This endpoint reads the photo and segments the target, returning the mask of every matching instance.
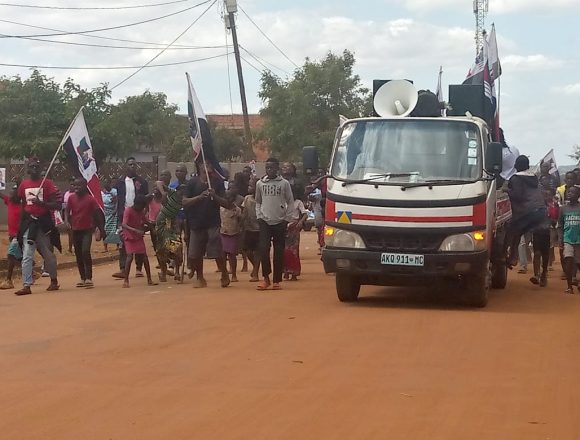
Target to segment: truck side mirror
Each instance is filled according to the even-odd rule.
[[[485,154],[485,168],[487,172],[494,175],[498,175],[502,171],[503,159],[503,145],[498,142],[490,142],[487,147]]]
[[[304,175],[308,176],[312,176],[317,174],[319,167],[319,160],[318,151],[317,147],[313,146],[304,146],[303,149],[303,159]]]

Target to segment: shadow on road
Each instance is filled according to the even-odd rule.
[[[573,300],[574,304],[580,304],[580,295],[572,297],[565,296],[558,292],[557,287],[542,289],[535,286],[528,286],[516,280],[503,290],[490,290],[488,307],[482,308],[471,307],[466,303],[464,290],[457,287],[432,286],[426,287],[379,287],[363,286],[357,303],[352,305],[358,307],[396,308],[438,310],[449,310],[493,313],[554,314],[566,313],[570,308],[569,300]]]

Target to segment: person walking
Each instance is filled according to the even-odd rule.
[[[220,207],[221,226],[220,230],[223,250],[226,258],[226,264],[229,260],[230,266],[231,282],[238,282],[237,273],[237,257],[239,250],[239,244],[242,228],[242,212],[241,207],[236,204],[236,198],[240,197],[237,193],[235,188],[230,188],[226,193],[226,199],[229,205]]]
[[[295,187],[292,187],[294,199],[293,207],[291,215],[291,221],[288,225],[285,243],[284,264],[284,280],[297,281],[297,277],[301,275],[300,248],[300,234],[308,215],[308,214],[303,202],[297,196],[295,192]]]
[[[573,286],[574,287],[573,279],[576,273],[576,265],[580,263],[580,205],[579,201],[580,195],[580,188],[574,186],[569,189],[567,193],[569,203],[561,207],[559,224],[561,241],[560,246],[562,250],[567,283],[567,288],[565,293],[574,294]]]
[[[35,251],[39,250],[44,262],[44,269],[49,275],[51,281],[46,291],[56,291],[60,289],[57,276],[57,260],[52,247],[60,248],[60,237],[56,229],[51,211],[59,210],[63,207],[60,200],[60,192],[51,179],[47,178],[43,181],[41,174],[42,170],[40,161],[36,157],[29,159],[27,166],[29,178],[22,181],[18,189],[17,194],[23,204],[23,214],[19,233],[22,235],[23,251],[22,268],[23,288],[14,293],[19,296],[31,294],[31,287],[33,283],[33,268]]]
[[[115,187],[117,194],[117,219],[122,220],[126,208],[133,206],[136,196],[140,195],[147,196],[149,192],[148,184],[146,180],[137,174],[137,164],[134,157],[128,157],[125,163],[125,175],[120,177]],[[115,278],[120,279],[124,279],[125,275],[124,267],[127,260],[127,256],[122,235],[121,233],[121,245],[119,249],[119,265],[120,271],[111,275]],[[142,270],[142,258],[140,253],[135,257],[136,263],[136,277],[143,277]]]
[[[73,240],[77,266],[80,276],[80,280],[75,287],[84,288],[93,288],[94,284],[92,278],[92,259],[91,252],[92,238],[96,227],[98,231],[97,241],[100,241],[105,235],[103,214],[95,198],[89,192],[85,178],[77,178],[75,181],[75,192],[69,196],[67,207],[65,211],[65,220],[67,227],[73,232]]]
[[[252,266],[252,270],[250,274],[250,282],[258,282],[259,278],[258,273],[260,264],[259,243],[259,234],[260,228],[256,214],[256,202],[255,195],[257,182],[255,178],[251,178],[249,183],[248,194],[244,199],[242,206],[242,219],[243,239],[242,246]]]
[[[207,282],[204,276],[203,267],[204,255],[211,259],[215,259],[218,269],[221,273],[221,286],[224,288],[229,286],[230,280],[227,270],[225,257],[223,253],[220,231],[221,220],[220,215],[220,206],[229,206],[225,196],[224,181],[217,176],[211,163],[207,160],[205,164],[198,162],[198,175],[191,178],[188,183],[183,203],[186,213],[188,225],[190,229],[189,257],[191,262],[192,270],[196,274],[197,278],[194,283],[194,288],[202,288],[207,287]]]
[[[256,193],[256,212],[260,230],[260,250],[263,280],[257,285],[257,290],[265,290],[269,289],[280,290],[283,272],[285,239],[288,224],[292,219],[294,200],[290,183],[279,175],[280,164],[277,158],[269,158],[265,163],[266,175],[257,182]],[[272,242],[273,248],[273,265],[270,261],[270,248]],[[271,283],[270,278],[273,267],[273,277]]]
[[[538,177],[529,170],[529,160],[527,156],[521,155],[516,160],[515,165],[516,173],[510,179],[508,183],[508,194],[510,199],[512,210],[512,218],[508,227],[506,238],[506,247],[509,251],[508,262],[508,266],[513,268],[517,263],[517,248],[522,235],[535,229],[543,225],[548,217],[546,205],[541,191],[539,187]]]
[[[149,226],[145,212],[148,201],[145,195],[139,194],[135,196],[133,205],[125,209],[122,224],[122,229],[123,241],[126,251],[127,258],[125,264],[125,268],[123,288],[130,288],[129,279],[130,271],[133,259],[139,256],[145,269],[148,285],[158,285],[152,279],[151,272],[144,240],[144,235]]]
[[[1,196],[7,208],[7,216],[9,243],[7,253],[8,268],[7,269],[7,277],[0,285],[0,290],[14,289],[13,279],[12,281],[14,267],[22,261],[22,249],[18,241],[20,222],[22,211],[22,203],[17,193],[18,186],[15,182],[9,195],[2,193]]]

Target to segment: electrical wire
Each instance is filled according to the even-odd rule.
[[[155,46],[162,46],[154,48],[157,49],[167,45],[167,43],[157,43],[125,39],[109,37],[87,34],[89,35],[79,34],[77,36],[81,37],[99,39],[111,41],[115,41],[138,44],[145,44]],[[0,19],[0,22],[38,29],[65,33],[68,32],[61,29],[50,28],[32,25],[3,19]],[[175,44],[174,47],[190,48],[186,45]],[[32,39],[32,37],[14,37],[12,38]]]
[[[0,38],[4,38],[45,37],[68,35],[86,34],[104,31],[120,29],[124,28],[131,27],[156,21],[160,20],[183,13],[198,7],[207,4],[213,0],[205,0],[205,1],[184,9],[162,16],[123,25],[109,27],[75,32],[63,32],[48,34],[17,35],[4,35]]]
[[[241,45],[238,46],[257,62],[261,65],[267,70],[272,72],[272,70],[268,65],[288,75],[292,75],[287,71],[285,70],[280,68],[264,59],[254,54]]]
[[[231,54],[231,52],[227,54],[221,54],[213,56],[177,62],[154,64],[149,64],[145,66],[88,66],[84,67],[78,66],[59,66],[37,65],[12,64],[4,63],[0,63],[0,66],[27,68],[34,68],[52,70],[118,70],[137,69],[152,68],[172,66],[188,64],[220,58]]]
[[[115,49],[149,50],[159,50],[161,47],[149,47],[127,46],[123,46],[107,45],[84,43],[64,41],[45,39],[40,38],[24,37],[20,37],[20,39],[27,40],[37,41],[49,43],[68,45],[88,47],[106,48]],[[211,49],[221,49],[227,46],[219,45],[215,45],[211,46],[186,46],[172,47],[168,50],[188,50]],[[0,34],[1,37],[5,34]]]
[[[240,55],[240,58],[251,67],[259,73],[262,74],[264,73],[264,70],[261,70],[254,65],[245,58],[244,57]]]
[[[299,66],[282,51],[270,38],[255,22],[246,12],[241,5],[238,5],[239,8],[246,17],[258,30],[287,60],[297,68],[299,68]]]
[[[27,8],[37,9],[60,10],[121,10],[136,9],[169,5],[188,2],[192,0],[175,0],[166,2],[149,4],[128,6],[106,7],[75,7],[53,6],[45,6],[24,4],[6,3],[0,3],[0,6],[14,7]]]
[[[213,2],[183,31],[170,43],[157,54],[147,62],[147,63],[117,84],[110,89],[111,91],[123,84],[143,70],[146,67],[160,56],[190,29],[216,4],[217,0],[213,0]]]

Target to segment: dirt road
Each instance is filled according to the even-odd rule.
[[[149,288],[139,279],[126,291],[110,277],[115,265],[99,267],[94,278],[99,288],[83,292],[70,287],[58,293],[40,293],[25,297],[0,293],[0,439],[368,439],[580,439],[580,295],[565,296],[555,271],[546,290],[531,285],[524,276],[512,274],[507,291],[494,291],[486,310],[460,308],[426,289],[387,289],[363,287],[359,304],[347,305],[337,302],[332,277],[324,275],[313,250],[314,234],[306,234],[303,247],[305,256],[303,281],[285,284],[282,292],[258,292],[245,280],[227,289],[219,289],[216,274],[210,274],[210,288],[201,291],[172,284]],[[77,282],[72,271],[60,279],[63,286]]]

